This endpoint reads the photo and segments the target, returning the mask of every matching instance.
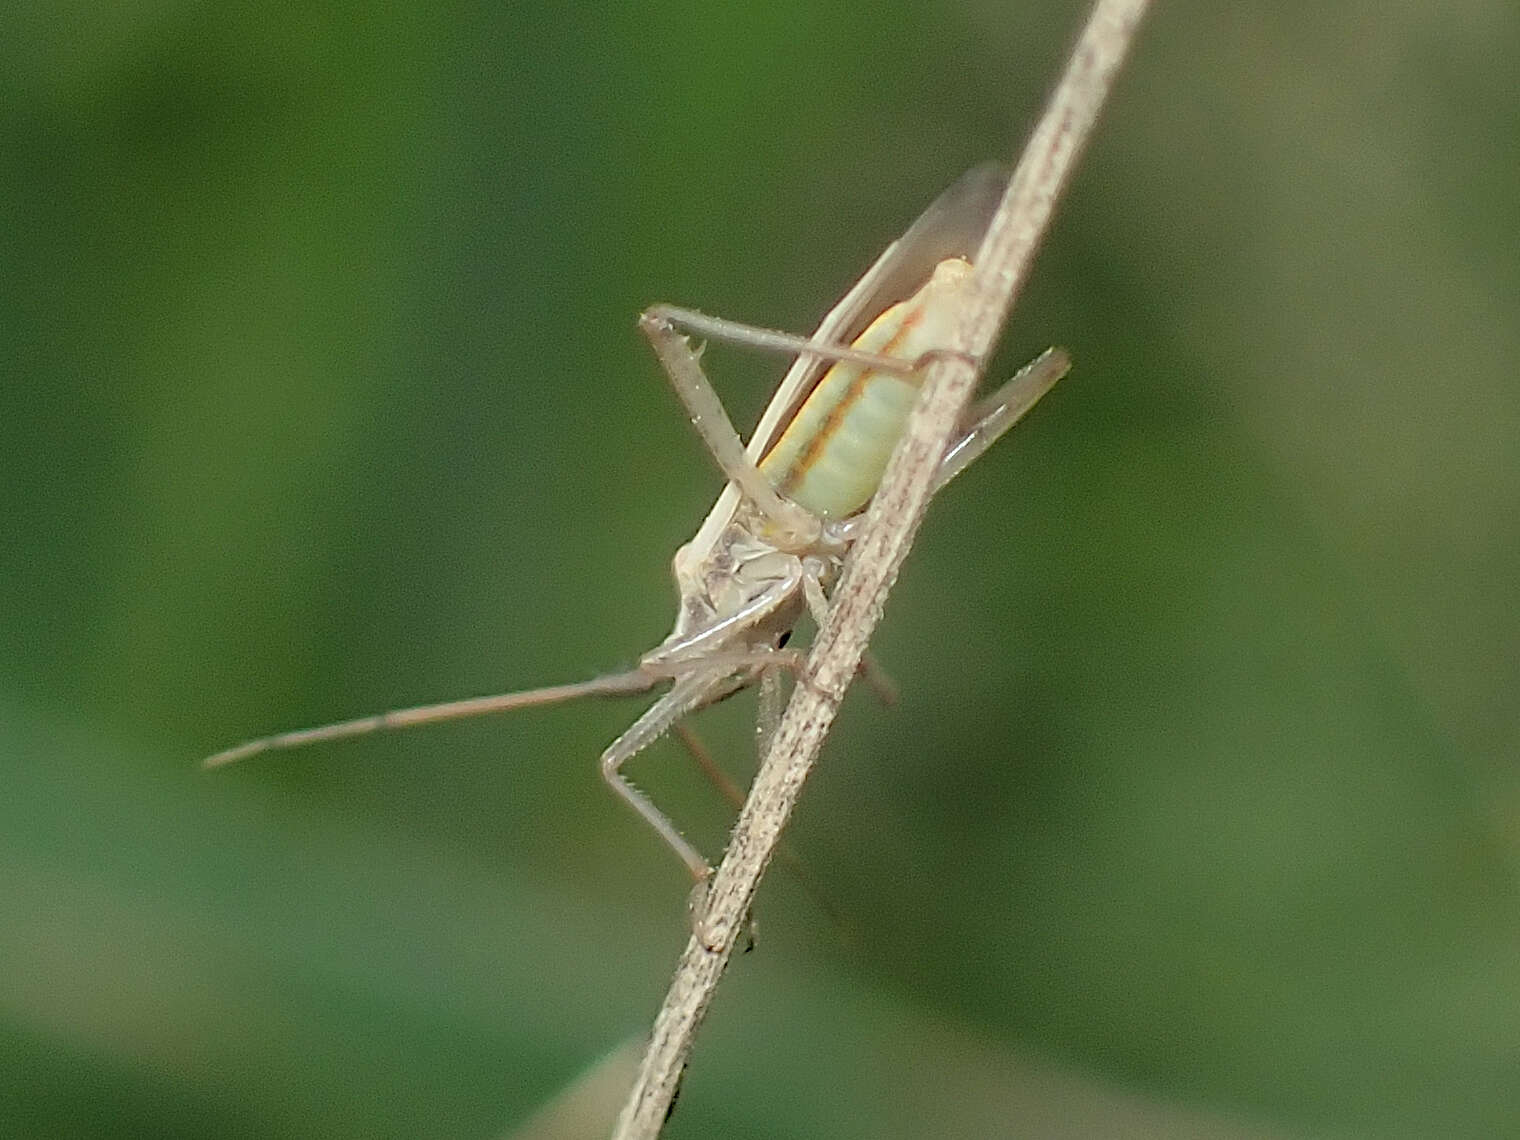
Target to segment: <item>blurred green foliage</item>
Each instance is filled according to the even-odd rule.
[[[246,736],[415,701],[573,679],[628,663],[669,628],[668,561],[719,487],[633,327],[653,300],[805,331],[890,238],[967,165],[1013,152],[1063,59],[1081,4],[361,6],[142,3],[13,7],[0,40],[0,357],[0,852],[0,1135],[24,1137],[503,1136],[651,1017],[685,931],[681,871],[599,782],[594,757],[639,706],[603,703],[376,739],[202,775],[193,759]],[[1520,794],[1513,765],[1520,728],[1520,256],[1519,11],[1495,0],[1448,4],[1160,5],[1052,234],[1001,357],[1008,370],[1051,341],[1071,347],[1077,371],[933,511],[875,645],[906,693],[896,711],[852,695],[791,837],[848,921],[841,932],[782,874],[761,897],[759,951],[735,963],[691,1072],[670,1136],[1501,1136],[1520,1120]],[[639,759],[633,773],[716,854],[729,815],[671,747]],[[707,357],[742,423],[752,423],[781,365],[716,348]],[[742,699],[702,722],[736,774],[752,768]]]

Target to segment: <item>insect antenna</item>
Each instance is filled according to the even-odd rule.
[[[542,705],[547,705],[593,696],[614,696],[644,693],[667,678],[657,673],[636,669],[586,681],[391,710],[354,719],[261,737],[211,755],[200,761],[203,768],[219,768],[262,753],[294,749],[318,743]]]

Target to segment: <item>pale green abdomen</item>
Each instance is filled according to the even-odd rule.
[[[758,466],[778,492],[824,519],[845,519],[862,509],[873,496],[918,395],[921,375],[874,371],[857,364],[839,363],[828,369]],[[972,267],[962,259],[952,258],[939,263],[928,282],[913,297],[885,310],[854,343],[855,348],[912,362],[947,344],[970,277]]]
[[[758,466],[782,494],[823,518],[843,519],[859,511],[874,493],[918,393],[918,385],[906,377],[880,373],[860,374],[862,369],[834,368],[802,407],[782,437]]]

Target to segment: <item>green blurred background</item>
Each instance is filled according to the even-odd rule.
[[[0,42],[0,487],[0,1134],[31,1137],[504,1137],[650,1020],[685,935],[683,872],[600,782],[596,754],[641,708],[635,700],[542,710],[198,772],[195,758],[248,736],[417,701],[574,679],[627,665],[670,627],[669,561],[720,485],[634,328],[638,309],[660,299],[803,331],[939,190],[973,162],[1014,153],[1084,15],[1081,3],[641,5],[209,5],[147,1],[11,7]],[[1004,373],[1049,342],[1068,345],[1078,367],[1017,432],[937,503],[891,603],[875,649],[904,688],[896,711],[852,693],[790,838],[845,919],[838,926],[783,872],[761,894],[759,951],[736,962],[703,1036],[671,1137],[1520,1136],[1520,698],[1520,239],[1520,11],[1503,0],[1355,4],[1160,5],[1055,225],[999,358]],[[637,760],[632,772],[715,853],[731,815],[669,744]],[[707,358],[740,424],[752,424],[782,364],[715,347]],[[753,771],[744,698],[700,722],[736,776]]]

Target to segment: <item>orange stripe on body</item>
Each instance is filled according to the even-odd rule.
[[[862,369],[856,376],[843,396],[829,413],[813,439],[785,475],[776,490],[789,496],[823,456],[832,439],[842,426],[851,409],[864,394],[867,386],[876,373],[869,369]],[[904,319],[898,330],[888,342],[873,350],[882,355],[892,356],[903,341],[921,321],[924,310],[922,306]],[[869,331],[869,327],[851,346],[859,347]]]

